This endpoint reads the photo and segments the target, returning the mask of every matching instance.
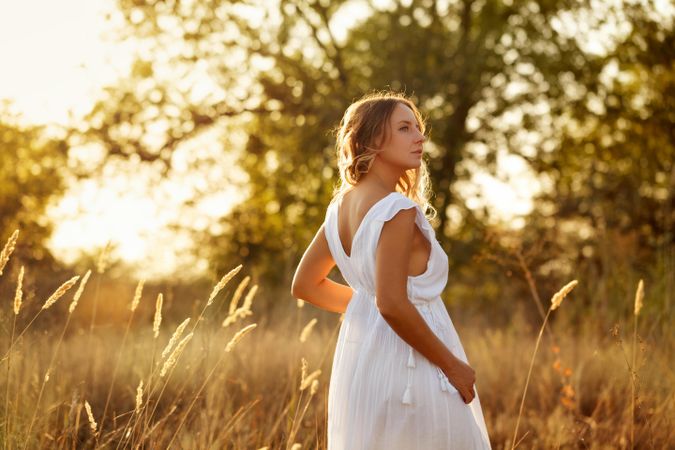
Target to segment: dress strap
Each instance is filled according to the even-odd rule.
[[[408,209],[419,206],[418,204],[403,194],[396,192],[389,197],[387,202],[383,205],[375,216],[375,220],[385,222],[393,218],[401,209]]]
[[[414,208],[418,207],[417,203],[410,199],[404,195],[397,192],[393,195],[391,195],[387,202],[377,212],[373,218],[372,224],[370,228],[372,236],[370,240],[374,245],[371,253],[374,255],[379,242],[381,233],[384,223],[390,220],[400,211],[406,209]]]

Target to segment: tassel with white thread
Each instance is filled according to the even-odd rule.
[[[412,372],[414,365],[414,359],[412,360],[413,364],[412,368],[408,363],[408,378],[406,388],[403,395],[402,399],[402,403],[407,405],[411,405],[412,403],[412,396],[411,392],[412,380]]]
[[[414,355],[414,349],[409,345],[409,353],[406,365],[408,369],[408,379],[405,390],[402,397],[402,403],[408,405],[412,405],[412,371],[416,366],[416,361]],[[431,308],[427,302],[418,305],[422,307],[418,309],[437,336],[442,335],[437,330],[440,328]],[[436,367],[441,392],[447,392],[451,391],[451,384],[445,374],[440,367]]]
[[[416,366],[412,347],[410,347],[408,360],[407,365],[408,368],[415,368]]]
[[[407,386],[404,393],[402,400],[402,403],[407,405],[411,405],[412,403],[411,394],[411,390],[410,386]]]

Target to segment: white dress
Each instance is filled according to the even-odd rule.
[[[330,250],[342,275],[355,292],[344,314],[336,345],[329,388],[328,411],[328,450],[470,450],[491,448],[477,391],[472,403],[466,404],[441,370],[399,337],[380,314],[375,304],[375,251],[384,222],[391,219],[400,210],[415,207],[417,211],[415,222],[433,246],[426,270],[423,274],[408,277],[407,294],[433,332],[455,356],[468,364],[462,344],[440,296],[448,280],[448,258],[435,237],[435,233],[418,204],[399,192],[392,192],[374,204],[364,217],[353,238],[351,256],[346,254],[338,236],[338,200],[334,199],[327,208],[324,227]]]

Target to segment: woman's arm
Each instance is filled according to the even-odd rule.
[[[417,309],[407,298],[408,264],[410,257],[412,245],[416,211],[412,208],[399,211],[392,219],[384,223],[376,251],[376,304],[380,313],[396,334],[430,361],[443,370],[449,380],[458,390],[467,404],[475,397],[471,389],[475,381],[475,373],[472,368],[456,357],[432,331]]]
[[[293,278],[291,292],[294,297],[307,301],[320,308],[333,312],[344,313],[353,295],[353,288],[330,280],[327,276],[335,265],[325,234],[323,224],[303,255],[299,263]]]
[[[294,297],[307,301],[320,308],[333,312],[344,313],[354,293],[353,289],[346,285],[341,284],[326,278],[317,285],[309,288],[305,291],[293,291]]]

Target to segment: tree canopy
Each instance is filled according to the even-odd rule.
[[[326,205],[337,177],[333,130],[347,106],[367,92],[380,89],[402,90],[409,94],[425,113],[431,131],[427,154],[439,217],[436,234],[451,258],[451,271],[467,263],[483,244],[489,212],[467,207],[458,186],[480,170],[498,176],[499,155],[510,154],[522,158],[545,187],[525,225],[536,236],[565,222],[592,227],[586,243],[596,243],[602,227],[634,232],[649,249],[646,262],[658,251],[672,248],[673,196],[673,19],[649,3],[599,4],[595,2],[474,0],[452,1],[413,0],[374,4],[364,2],[304,0],[248,1],[197,0],[193,2],[118,0],[118,9],[123,22],[119,37],[136,40],[138,51],[132,71],[115,85],[107,87],[83,123],[69,131],[68,145],[97,144],[103,152],[100,168],[112,159],[153,165],[167,177],[173,177],[179,152],[189,153],[189,169],[202,172],[227,163],[219,154],[237,157],[231,171],[243,170],[247,177],[244,199],[215,227],[195,232],[195,251],[209,258],[216,273],[243,259],[271,283],[287,283],[295,263],[323,219]],[[221,147],[215,154],[199,146],[204,137]],[[203,194],[221,189],[232,180],[223,179],[222,185],[210,183]],[[73,170],[80,178],[96,175],[88,167]],[[462,218],[451,221],[451,210]]]

